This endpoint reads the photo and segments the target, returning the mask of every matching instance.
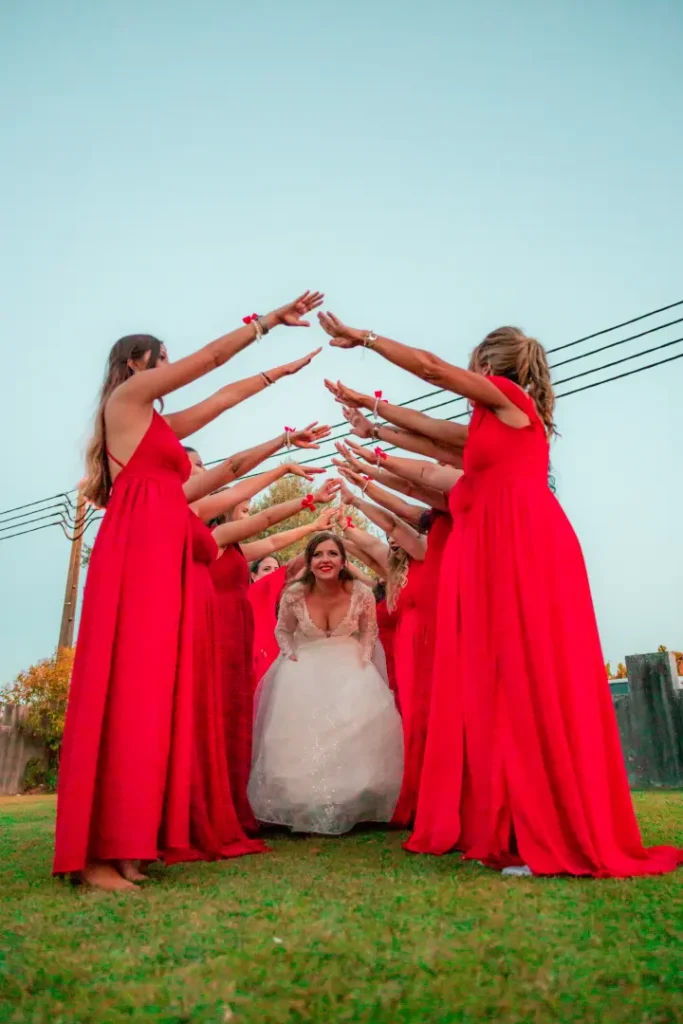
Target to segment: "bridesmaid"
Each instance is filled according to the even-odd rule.
[[[254,681],[253,676],[253,614],[249,599],[249,559],[277,550],[275,536],[247,544],[240,543],[267,530],[302,510],[329,503],[339,487],[334,481],[329,481],[319,490],[303,500],[299,498],[270,507],[251,516],[248,501],[242,501],[231,510],[229,521],[216,527],[212,534],[219,547],[219,557],[210,567],[215,588],[218,638],[224,694],[226,741],[231,788],[239,820],[246,831],[253,832],[258,828],[246,795],[251,762]]]
[[[460,369],[428,352],[346,327],[332,315],[319,316],[335,347],[365,346],[432,384],[467,398],[475,406],[464,455],[465,475],[451,493],[460,537],[458,561],[442,587],[449,619],[440,618],[432,706],[416,825],[407,849],[438,854],[457,849],[491,867],[517,874],[623,877],[669,872],[683,862],[683,851],[668,846],[644,849],[633,809],[582,551],[572,528],[548,485],[549,441],[554,434],[554,395],[545,351],[538,342],[512,326],[493,331],[473,352],[468,370]]]
[[[183,490],[191,467],[179,441],[200,420],[208,424],[223,408],[211,399],[166,420],[153,409],[156,401],[213,370],[275,327],[305,325],[304,316],[322,302],[319,293],[306,293],[293,302],[222,337],[176,363],[170,363],[163,343],[147,334],[124,337],[112,348],[87,457],[86,498],[106,510],[93,550],[86,586],[61,754],[54,873],[76,875],[92,885],[108,889],[131,889],[135,861],[149,861],[189,847],[186,782],[174,775],[172,760],[176,722],[176,694],[186,688],[191,666],[191,622],[185,593],[189,584],[191,540],[187,502],[205,495],[200,478]]]

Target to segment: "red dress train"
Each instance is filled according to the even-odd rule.
[[[216,626],[224,706],[224,722],[230,786],[235,807],[240,824],[249,832],[256,832],[258,826],[247,797],[247,787],[251,766],[253,715],[253,641],[254,629],[252,608],[248,598],[249,588],[249,566],[238,545],[229,545],[212,564],[210,569],[215,591]]]
[[[495,869],[525,863],[538,875],[561,874],[622,877],[668,872],[683,861],[683,852],[672,847],[644,848],[636,821],[582,553],[573,529],[547,484],[549,448],[542,423],[529,396],[503,377],[489,379],[530,417],[530,426],[518,430],[504,424],[487,408],[476,405],[465,452],[465,475],[452,491],[453,530],[443,557],[432,703],[415,829],[406,847],[411,851],[440,854],[455,848]]]
[[[192,685],[191,548],[188,506],[181,486],[191,471],[186,453],[163,418],[154,412],[148,429],[128,463],[119,471],[93,550],[86,583],[60,761],[54,868],[56,874],[82,871],[89,862],[125,859],[153,860],[171,850],[187,848],[191,745],[183,727],[181,710]]]
[[[260,578],[249,587],[248,598],[252,609],[254,626],[253,643],[253,684],[255,689],[280,652],[275,636],[275,629],[277,622],[277,614],[276,609],[279,598],[286,583],[287,567],[283,566],[274,572]]]
[[[230,790],[223,709],[224,698],[216,633],[215,593],[209,568],[217,558],[218,550],[210,529],[190,510],[192,541],[193,645],[193,667],[194,683],[191,701],[184,710],[184,719],[191,727],[192,744],[189,819],[190,849],[173,851],[166,858],[167,862],[179,860],[213,860],[266,851],[265,844],[258,840],[246,838],[237,818]]]

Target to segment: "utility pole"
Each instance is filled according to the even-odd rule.
[[[83,494],[79,492],[77,500],[73,534],[71,540],[71,548],[59,638],[59,649],[73,647],[75,622],[81,561],[83,535],[85,531],[85,520],[87,505]]]

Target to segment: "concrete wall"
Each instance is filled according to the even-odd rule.
[[[28,711],[26,707],[0,703],[0,795],[13,795],[22,792],[25,769],[28,761],[34,758],[45,758],[44,748],[26,735],[20,726]]]

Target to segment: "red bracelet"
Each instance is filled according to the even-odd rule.
[[[316,503],[314,498],[312,494],[307,494],[302,500],[302,510],[316,511]]]
[[[386,453],[381,449],[381,448],[377,447],[374,449],[374,453],[378,458],[379,459],[386,459],[387,457]]]
[[[247,325],[258,319],[258,314],[254,313],[248,316],[243,317],[243,324]]]

